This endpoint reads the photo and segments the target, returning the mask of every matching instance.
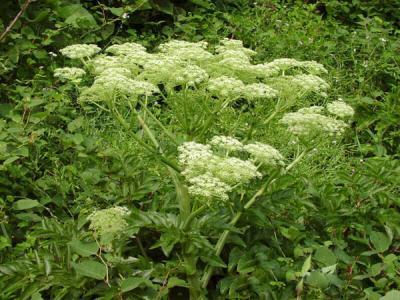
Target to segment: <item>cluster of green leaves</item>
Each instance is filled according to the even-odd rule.
[[[324,20],[310,4],[283,5],[274,1],[259,1],[255,4],[244,1],[193,1],[189,4],[172,1],[103,1],[96,5],[82,1],[34,1],[2,43],[0,125],[0,297],[7,299],[70,299],[100,297],[107,299],[188,299],[188,283],[182,274],[193,274],[195,269],[178,255],[183,244],[192,244],[201,257],[200,266],[207,264],[217,268],[207,290],[209,299],[293,299],[298,296],[307,299],[398,299],[400,259],[399,175],[400,115],[398,82],[400,78],[398,30],[393,25],[394,10],[377,14],[378,6],[363,2],[325,1],[328,13]],[[214,43],[222,37],[236,37],[258,52],[258,61],[287,57],[319,61],[329,69],[333,97],[343,97],[356,108],[355,138],[347,137],[346,146],[340,153],[323,146],[318,154],[309,155],[292,173],[280,177],[234,227],[229,225],[230,207],[222,213],[210,212],[194,224],[200,228],[188,233],[182,230],[181,220],[177,217],[174,185],[154,157],[143,152],[122,127],[114,126],[108,118],[93,121],[78,105],[74,88],[62,86],[51,77],[52,68],[63,65],[62,59],[48,54],[71,43],[94,42],[105,45],[113,41],[134,40],[148,46],[176,36],[193,41],[204,39]],[[109,207],[116,204],[135,208],[128,221],[135,237],[115,241],[114,251],[104,251],[87,229],[86,217],[93,208]],[[175,96],[169,108],[164,102],[153,107],[153,112],[160,120],[196,137],[209,116],[209,108],[202,105],[200,96]],[[252,138],[267,139],[278,145],[285,145],[276,129],[254,123],[255,117],[269,112],[262,110],[250,113],[246,104],[236,103],[242,113],[234,109],[212,118],[225,132],[247,137],[249,123],[253,126]],[[13,1],[3,1],[0,5],[2,14],[0,29],[4,29],[19,9]],[[230,235],[220,257],[212,255],[212,246],[204,235],[215,241],[222,230],[230,230]],[[351,26],[340,24],[331,17],[356,6],[364,16],[350,12]],[[199,118],[185,119],[182,102],[187,100],[189,112]],[[208,135],[218,134],[218,129],[207,127]],[[158,125],[148,119],[149,126],[153,128]]]

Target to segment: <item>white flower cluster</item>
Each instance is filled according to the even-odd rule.
[[[252,100],[257,99],[261,99],[274,98],[278,96],[278,91],[272,88],[265,84],[261,83],[252,83],[254,84],[249,84],[244,87],[244,94],[247,99]]]
[[[185,41],[177,40],[172,40],[168,42],[160,45],[159,48],[160,52],[170,57],[175,57],[181,60],[185,61],[198,62],[202,62],[207,60],[213,57],[211,53],[206,50],[208,43],[203,41],[198,42],[194,43]]]
[[[106,99],[113,95],[116,95],[130,98],[130,100],[135,100],[139,96],[150,96],[155,93],[159,92],[158,88],[154,85],[148,82],[131,79],[119,73],[108,72],[106,69],[101,76],[96,77],[92,86],[84,91],[82,94],[81,100],[89,99],[93,101],[101,101]]]
[[[139,44],[135,43],[126,43],[122,44],[117,44],[110,46],[106,49],[106,52],[111,53],[117,56],[127,56],[131,54],[141,53],[139,54],[147,53],[145,47]]]
[[[188,65],[181,68],[179,68],[174,72],[172,74],[172,81],[174,86],[179,85],[184,85],[193,87],[198,85],[208,80],[209,76],[205,70],[195,65]]]
[[[321,106],[310,106],[312,107],[307,107],[299,109],[298,111],[299,113],[308,114],[313,113],[318,114],[322,114],[324,112],[325,108]]]
[[[227,193],[232,190],[232,187],[222,181],[208,172],[207,173],[194,177],[188,179],[188,181],[191,185],[189,186],[188,190],[191,195],[196,195],[201,196],[207,198],[219,198],[222,200],[228,200],[228,196]]]
[[[215,136],[211,139],[210,144],[215,147],[221,148],[228,151],[240,151],[243,149],[243,145],[240,141],[235,138],[228,136]]]
[[[84,91],[86,97],[92,91],[97,99],[100,91],[105,91],[106,95],[110,96],[112,92],[117,92],[121,96],[150,95],[159,89],[146,83],[162,85],[168,93],[175,90],[180,91],[177,87],[194,89],[206,92],[224,101],[228,100],[232,101],[242,98],[249,100],[276,98],[285,90],[296,88],[306,94],[310,92],[325,96],[329,85],[315,74],[326,73],[326,68],[314,61],[300,61],[288,58],[278,59],[268,63],[253,64],[251,58],[256,52],[243,46],[243,41],[232,39],[222,39],[213,53],[209,49],[206,41],[192,42],[173,40],[159,45],[157,53],[149,53],[144,46],[133,42],[112,45],[105,49],[105,54],[98,55],[85,62],[86,72],[94,77],[94,85]],[[89,44],[79,44],[66,47],[59,51],[70,58],[86,58],[98,53],[101,49],[95,45]],[[77,82],[84,74],[60,72],[56,74],[61,78],[74,78]],[[284,74],[286,70],[290,70],[290,74]]]
[[[87,73],[82,69],[80,68],[70,67],[66,67],[62,68],[58,68],[54,70],[54,76],[59,78],[63,80],[69,80],[75,82],[80,82],[81,78]]]
[[[278,91],[272,88],[265,84],[261,83],[256,83],[245,85],[241,80],[230,77],[224,76],[220,76],[222,77],[214,78],[209,80],[207,88],[210,93],[221,98],[226,98],[231,100],[243,97],[249,100],[252,100],[266,98],[273,98],[278,96]]]
[[[232,50],[241,52],[247,56],[252,56],[256,54],[256,52],[243,46],[243,42],[239,40],[237,40],[225,38],[226,39],[221,40],[220,43],[221,45],[216,47],[216,53],[221,53],[226,52]]]
[[[257,142],[254,143],[245,145],[244,150],[251,154],[252,157],[257,161],[262,163],[266,165],[275,166],[284,164],[284,158],[279,151],[275,148],[269,145]]]
[[[246,184],[251,180],[262,176],[253,162],[253,160],[266,165],[274,166],[283,165],[284,158],[277,149],[269,145],[257,142],[252,144],[244,145],[234,137],[226,136],[215,136],[211,139],[209,144],[201,144],[194,142],[187,142],[178,147],[179,157],[179,163],[183,169],[182,173],[189,184],[189,193],[207,198],[216,198],[224,200],[228,199],[227,193],[234,189],[235,185]],[[252,160],[243,160],[236,157],[228,156],[229,152],[242,152],[245,151],[250,154]],[[227,151],[222,157],[212,151],[211,146],[218,149],[223,149]]]
[[[297,86],[304,92],[313,92],[320,95],[324,97],[327,97],[327,90],[329,89],[329,85],[326,81],[319,77],[315,75],[305,74],[301,74],[299,75],[291,76],[287,76],[291,83]]]
[[[302,112],[298,111],[293,113],[288,113],[284,115],[280,122],[288,126],[288,130],[294,134],[300,136],[308,136],[320,133],[321,132],[325,132],[331,135],[341,135],[348,126],[345,122],[318,113],[306,112]]]
[[[239,98],[243,95],[243,91],[245,86],[241,80],[230,77],[224,76],[220,76],[222,77],[214,78],[209,80],[207,88],[210,93],[214,95],[219,97],[232,99]]]
[[[341,118],[349,118],[353,117],[354,113],[354,109],[350,106],[345,103],[345,102],[339,100],[331,103],[327,104],[327,108],[328,112]]]
[[[199,144],[194,142],[188,142],[178,147],[179,155],[179,162],[183,169],[182,173],[190,184],[189,191],[192,195],[205,196],[210,196],[221,199],[228,199],[227,193],[232,189],[234,185],[247,183],[252,179],[256,177],[261,177],[261,173],[257,171],[257,167],[250,161],[246,161],[235,157],[222,157],[213,153],[210,145]],[[228,141],[231,146],[233,142],[237,146],[239,141],[234,142],[234,138],[222,137],[213,137],[213,143],[215,146],[217,141],[222,142],[218,145],[226,145]]]
[[[76,45],[71,45],[64,48],[60,50],[60,53],[65,56],[69,58],[74,59],[86,58],[92,56],[97,53],[101,50],[97,45],[91,44],[74,44]]]
[[[86,218],[90,221],[89,229],[93,230],[97,235],[101,236],[105,234],[112,234],[117,235],[123,232],[127,228],[128,224],[124,218],[130,214],[129,210],[126,207],[116,206],[109,208],[95,211],[90,215]]]
[[[315,75],[318,74],[322,74],[327,73],[327,71],[322,64],[320,64],[314,61],[299,61],[295,59],[287,58],[279,58],[281,59],[276,59],[271,62],[266,64],[266,66],[270,67],[272,69],[278,69],[285,72],[285,71],[296,68],[303,69],[310,73]]]
[[[126,68],[126,67],[123,61],[120,57],[114,56],[97,56],[89,62],[89,66],[91,67],[94,74],[98,75],[104,72],[105,70],[113,68]]]

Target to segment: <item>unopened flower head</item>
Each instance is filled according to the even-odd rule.
[[[97,45],[91,44],[74,44],[76,45],[71,45],[64,48],[60,50],[60,53],[65,56],[72,59],[77,59],[84,58],[92,56],[97,53],[101,50]]]
[[[97,234],[101,236],[105,234],[113,234],[117,235],[123,232],[127,228],[128,224],[124,218],[130,214],[129,210],[125,207],[116,206],[107,209],[97,210],[87,217],[90,222],[89,229],[93,230]]]
[[[255,99],[259,99],[274,98],[278,96],[278,91],[272,88],[265,84],[261,83],[252,83],[254,84],[249,84],[245,86],[243,90],[244,96],[248,99],[252,100]]]
[[[334,101],[334,102],[327,104],[327,108],[328,112],[341,118],[349,118],[353,117],[354,113],[354,109],[343,101]]]
[[[228,136],[215,136],[211,139],[210,143],[212,146],[217,147],[224,149],[228,151],[240,151],[243,149],[243,145],[240,141],[235,138]]]
[[[214,78],[209,80],[207,89],[214,95],[217,96],[224,98],[228,98],[232,99],[241,97],[243,95],[244,89],[244,83],[240,80],[233,78],[225,76],[220,76],[222,77]]]
[[[58,68],[54,70],[54,76],[64,80],[68,80],[78,82],[82,79],[80,78],[83,77],[86,73],[83,69],[79,68],[71,67],[66,67],[62,68]]]
[[[218,198],[222,200],[228,200],[228,196],[227,194],[232,188],[227,184],[212,175],[211,173],[207,172],[207,173],[194,177],[187,179],[190,184],[188,190],[191,195],[195,195],[200,196],[207,198]]]
[[[277,165],[283,165],[284,163],[284,158],[278,150],[273,147],[269,145],[257,142],[255,143],[249,144],[244,146],[244,150],[251,154],[252,157],[257,161],[262,163],[266,165],[276,166]]]

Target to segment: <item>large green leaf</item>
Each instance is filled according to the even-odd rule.
[[[86,257],[96,254],[99,249],[99,247],[97,243],[95,242],[90,243],[82,242],[78,240],[74,240],[68,243],[68,244],[75,252],[81,256]]]
[[[83,276],[101,280],[106,276],[107,271],[105,265],[102,264],[98,262],[89,260],[86,260],[79,263],[74,263],[73,266],[77,274]]]
[[[329,248],[325,247],[319,247],[316,251],[314,255],[314,259],[319,262],[321,263],[325,266],[330,266],[335,264],[337,260],[336,256]]]
[[[137,288],[137,287],[142,286],[152,286],[152,282],[148,279],[140,277],[130,277],[125,279],[121,282],[120,288],[121,287],[121,292],[127,292]]]
[[[383,252],[389,249],[391,242],[388,236],[387,235],[380,232],[373,231],[372,233],[371,231],[370,238],[371,242],[376,250],[379,252]]]
[[[400,291],[398,290],[392,290],[388,292],[384,296],[379,299],[383,300],[399,300],[400,298]]]
[[[23,200],[18,200],[18,201],[14,203],[13,208],[16,210],[24,210],[40,206],[42,205],[36,200],[28,199],[21,199]]]

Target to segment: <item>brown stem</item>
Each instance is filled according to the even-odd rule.
[[[26,0],[24,4],[22,6],[19,12],[10,23],[5,30],[0,36],[0,42],[2,41],[11,30],[15,24],[25,11],[29,5],[32,1],[33,0]]]

